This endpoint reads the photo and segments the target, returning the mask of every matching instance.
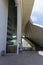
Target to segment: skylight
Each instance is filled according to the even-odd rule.
[[[35,0],[33,8],[31,15],[31,19],[33,23],[34,24],[35,24],[43,26],[43,0]]]

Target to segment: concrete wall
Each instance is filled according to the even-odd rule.
[[[8,10],[6,6],[8,5],[6,4],[5,4],[4,0],[0,0],[0,53],[1,55],[1,51],[5,50],[6,52],[6,40],[7,28],[7,22]]]
[[[25,32],[24,33],[26,32],[27,36],[37,43],[41,46],[43,46],[43,27],[41,27],[37,25],[31,24],[30,21],[29,21],[26,26],[25,28]],[[27,30],[26,31],[26,29],[27,29]]]
[[[32,25],[31,28],[30,32],[31,36],[31,40],[32,39],[39,44],[41,45],[39,46],[43,46],[43,28],[36,25]]]
[[[34,3],[34,0],[23,0],[22,3],[23,1],[22,8],[23,6],[22,13],[22,18],[23,16],[22,21],[22,29],[25,34],[25,31],[23,30],[26,30],[26,34],[33,40],[39,44],[41,45],[39,46],[43,46],[43,28],[39,26],[31,24],[31,22],[27,20],[30,20],[30,17]],[[27,25],[27,31],[26,29],[25,25],[26,27],[26,23]],[[28,25],[27,23],[28,22]]]
[[[32,10],[34,2],[34,0],[22,0],[22,30],[24,31],[25,26],[28,21],[29,19],[30,21],[30,17]]]

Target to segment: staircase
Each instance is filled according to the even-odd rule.
[[[10,41],[15,39],[16,41],[16,36],[14,39],[14,37],[12,37],[17,35],[17,7],[15,5],[14,0],[9,0],[8,11],[8,17],[7,30],[7,47],[6,47],[8,51],[8,46],[11,45],[13,45],[13,42]],[[13,50],[12,49],[12,51],[13,51]]]

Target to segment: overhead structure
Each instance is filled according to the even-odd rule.
[[[33,8],[34,2],[34,0],[22,0],[22,31],[24,32],[25,25],[27,24],[28,20],[30,20],[31,13]]]

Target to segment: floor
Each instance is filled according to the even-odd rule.
[[[37,54],[39,53],[36,51],[24,51],[26,52],[21,52],[18,56],[15,52],[15,54],[8,54],[5,56],[0,56],[0,65],[43,65],[43,57]]]

